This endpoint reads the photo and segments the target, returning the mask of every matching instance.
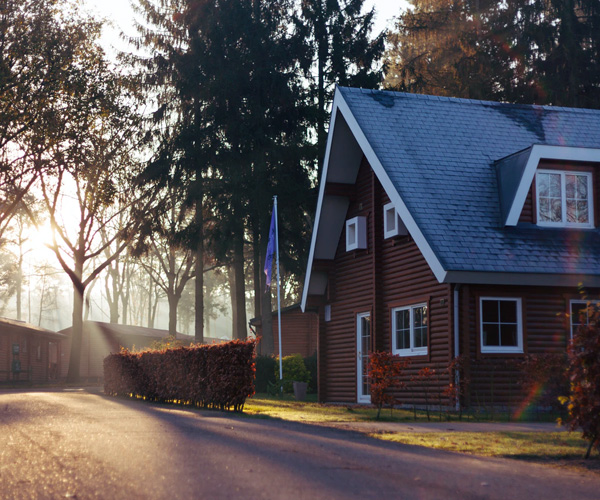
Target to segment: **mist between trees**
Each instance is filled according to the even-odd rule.
[[[137,35],[126,40],[130,48],[110,63],[98,42],[103,23],[81,12],[73,1],[61,0],[5,0],[0,6],[0,313],[54,328],[73,325],[69,380],[78,379],[82,322],[85,318],[158,327],[193,334],[198,342],[207,337],[246,338],[249,317],[262,317],[262,352],[272,351],[271,291],[265,289],[263,269],[274,194],[279,198],[279,229],[284,306],[299,301],[316,203],[316,186],[325,147],[329,108],[336,84],[503,100],[595,107],[600,102],[598,52],[600,5],[590,1],[559,2],[413,1],[413,8],[400,14],[391,33],[373,33],[374,10],[363,12],[363,0],[135,0]],[[41,253],[42,239],[49,250]]]

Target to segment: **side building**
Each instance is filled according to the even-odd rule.
[[[63,355],[68,339],[65,335],[50,331],[40,327],[20,321],[10,319],[0,318],[0,383],[5,382],[9,383],[26,382],[41,384],[58,380],[61,375],[63,365],[69,360]]]
[[[314,355],[317,350],[318,316],[315,312],[302,312],[300,303],[281,309],[281,318],[282,356],[297,354],[307,357]],[[278,315],[277,311],[272,311],[272,325],[274,342],[274,355],[279,355],[279,336]],[[262,323],[261,318],[254,318],[250,320],[250,327],[258,338],[262,335]],[[261,342],[258,345],[258,354],[273,354],[271,353],[263,352]]]

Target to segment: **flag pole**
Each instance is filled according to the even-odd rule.
[[[278,321],[278,333],[279,355],[280,387],[281,392],[283,392],[283,387],[282,352],[281,329],[280,284],[279,254],[278,233],[278,225],[277,202],[277,197],[275,194],[274,199],[275,225],[276,267],[277,269],[277,299]]]

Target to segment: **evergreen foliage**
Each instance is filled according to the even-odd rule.
[[[176,0],[157,2],[140,0],[139,9],[149,27],[140,26],[140,37],[134,42],[153,51],[152,57],[136,60],[145,70],[142,78],[155,89],[157,105],[153,120],[162,128],[153,128],[155,137],[161,141],[160,150],[146,170],[145,180],[172,181],[179,185],[181,196],[189,205],[195,205],[197,217],[190,232],[192,244],[201,246],[205,230],[212,251],[219,261],[231,267],[235,311],[234,338],[245,338],[247,333],[245,288],[246,284],[244,251],[248,240],[254,247],[255,276],[260,280],[261,250],[266,244],[273,193],[287,202],[280,207],[280,239],[284,242],[282,260],[286,259],[291,269],[305,250],[305,205],[309,197],[305,120],[306,104],[301,78],[302,69],[307,67],[305,44],[300,32],[295,29],[293,5],[290,1],[260,0],[236,0],[212,1]],[[205,213],[199,208],[208,204],[211,208]],[[255,294],[261,284],[255,283]]]
[[[327,135],[328,107],[332,101],[335,85],[350,86],[369,88],[378,88],[382,79],[382,73],[380,63],[384,50],[385,32],[372,36],[375,9],[373,8],[363,14],[364,0],[301,0],[302,20],[308,32],[306,35],[313,55],[312,95],[316,109],[313,116],[317,135],[317,160],[322,163]]]
[[[395,30],[389,37],[390,47],[386,54],[386,87],[404,91],[469,98],[497,100],[513,102],[596,108],[600,105],[600,3],[592,0],[518,0],[507,2],[492,0],[412,0],[413,9],[407,11],[399,17]]]

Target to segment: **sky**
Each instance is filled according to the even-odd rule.
[[[118,46],[122,44],[119,40],[118,33],[122,31],[128,34],[134,35],[132,27],[133,12],[131,8],[129,0],[84,0],[84,4],[95,13],[110,20],[114,24],[114,28],[106,30],[103,36],[103,42],[107,47],[111,46]],[[384,29],[393,26],[392,19],[405,9],[408,4],[407,0],[365,0],[364,6],[365,11],[373,6],[376,10],[375,28],[373,32],[378,33]]]

